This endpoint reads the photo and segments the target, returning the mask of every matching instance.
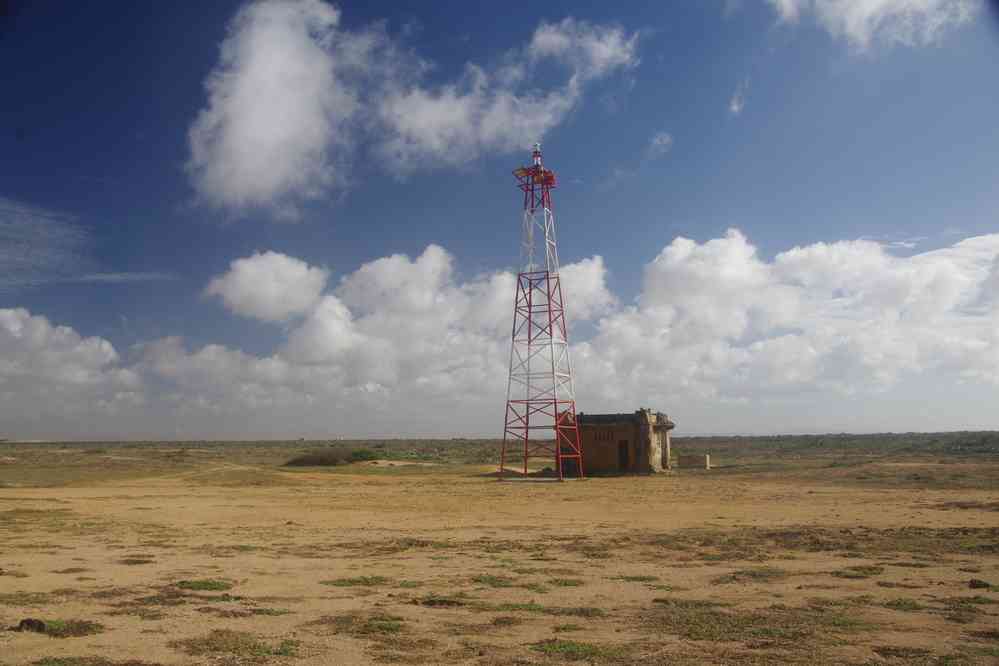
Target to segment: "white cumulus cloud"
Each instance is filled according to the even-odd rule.
[[[899,386],[903,379],[955,383],[973,379],[999,386],[996,341],[997,310],[981,307],[979,299],[999,250],[999,234],[972,238],[949,247],[904,258],[890,255],[882,245],[869,241],[848,241],[796,247],[765,261],[744,235],[733,229],[724,237],[702,243],[676,238],[647,267],[639,302],[600,319],[598,335],[580,345],[581,386],[597,386],[605,401],[628,403],[652,396],[664,403],[704,401],[715,403],[783,399],[803,394],[840,396],[881,394]]]
[[[24,433],[53,432],[74,428],[74,420],[82,416],[112,419],[119,408],[139,404],[143,401],[143,386],[138,373],[122,364],[118,354],[110,342],[100,337],[83,337],[70,327],[52,325],[46,317],[34,315],[22,308],[0,309],[0,430],[12,430],[17,434]],[[87,431],[77,431],[77,436]]]
[[[865,50],[878,40],[889,44],[924,45],[938,41],[943,34],[972,20],[985,4],[980,0],[768,0],[783,21],[793,23],[799,21],[803,15],[812,15],[832,36],[844,39],[859,50]]]
[[[687,432],[756,432],[999,427],[992,405],[999,397],[999,234],[968,238],[938,249],[907,256],[893,254],[889,244],[866,240],[813,243],[763,257],[747,236],[736,229],[703,242],[677,237],[645,261],[638,297],[624,299],[609,290],[604,260],[597,255],[562,267],[579,408],[587,412],[620,411],[647,404],[669,411]],[[40,429],[24,420],[31,414],[67,434],[80,424],[126,435],[140,427],[162,436],[327,436],[331,434],[416,435],[498,432],[506,383],[514,278],[507,271],[464,277],[456,270],[456,257],[432,244],[416,257],[399,254],[372,260],[300,302],[274,350],[258,355],[218,343],[191,349],[177,336],[140,344],[125,363],[107,340],[86,337],[24,310],[0,310],[0,423],[29,433]],[[254,303],[254,314],[278,320],[288,314]],[[297,259],[277,254],[301,276],[314,269]]]
[[[170,393],[187,414],[226,414],[251,412],[271,395],[283,415],[292,409],[302,423],[321,424],[335,413],[351,423],[365,414],[377,419],[382,427],[400,428],[405,421],[427,433],[439,426],[441,415],[458,404],[470,414],[487,412],[503,395],[513,307],[514,275],[502,271],[462,280],[455,274],[454,257],[441,247],[431,244],[419,256],[392,255],[369,262],[343,277],[334,289],[326,293],[288,333],[286,342],[271,356],[257,357],[215,344],[188,351],[179,339],[171,338],[144,345],[142,367],[157,381],[176,387]],[[600,256],[563,266],[572,323],[610,312],[616,302],[605,284],[606,269]]]
[[[638,33],[629,33],[619,26],[601,25],[567,18],[557,23],[540,22],[526,48],[510,50],[496,67],[488,68],[469,62],[460,81],[437,86],[426,85],[422,78],[390,80],[380,101],[379,114],[384,128],[377,151],[390,170],[400,174],[438,164],[460,164],[473,160],[485,151],[509,151],[525,149],[561,122],[579,102],[586,83],[637,66]],[[534,76],[536,65],[547,61],[559,62],[565,71],[564,84],[541,86]]]
[[[326,269],[310,266],[302,260],[272,251],[268,251],[232,261],[226,273],[211,280],[205,290],[206,295],[220,297],[227,308],[237,314],[273,322],[282,321],[307,311],[318,301],[326,285],[329,273]]]
[[[272,207],[280,216],[294,217],[300,201],[320,197],[344,178],[336,163],[351,146],[345,127],[358,106],[355,94],[338,80],[335,43],[340,11],[320,0],[270,0],[248,4],[235,15],[221,49],[220,61],[205,82],[209,102],[189,130],[190,156],[187,168],[198,191],[211,204],[238,210],[260,206]]]
[[[190,128],[188,173],[203,201],[239,215],[262,209],[281,219],[296,219],[307,201],[329,197],[348,188],[358,146],[367,146],[382,167],[400,177],[413,171],[469,162],[485,151],[524,150],[561,122],[579,102],[588,83],[637,65],[637,35],[619,27],[594,24],[569,18],[557,23],[540,22],[528,45],[507,51],[491,66],[467,63],[462,77],[451,81],[430,81],[433,66],[392,39],[379,24],[351,31],[340,26],[340,11],[322,0],[257,0],[244,6],[232,21],[217,64],[204,83],[209,100]],[[534,73],[545,60],[561,66],[561,82],[543,82]]]

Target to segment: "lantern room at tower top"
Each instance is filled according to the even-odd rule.
[[[542,163],[542,157],[540,145],[536,143],[532,154],[533,162],[532,166],[521,167],[513,171],[513,175],[520,181],[520,187],[526,193],[536,186],[543,185],[553,189],[557,184],[555,172],[544,167]]]

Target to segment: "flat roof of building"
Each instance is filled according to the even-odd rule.
[[[590,414],[581,412],[577,414],[577,423],[581,425],[592,425],[622,423],[649,423],[666,426],[671,428],[675,426],[665,413],[648,410],[637,410],[634,412],[622,413]]]

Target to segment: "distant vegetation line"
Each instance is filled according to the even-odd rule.
[[[999,454],[999,431],[970,432],[798,435],[743,436],[693,436],[672,438],[674,452],[706,452],[729,460],[749,456],[831,455],[839,454],[888,456],[897,455],[948,455],[971,456]],[[489,463],[495,461],[500,440],[463,438],[437,439],[406,438],[378,439],[220,441],[98,442],[48,442],[69,448],[83,448],[95,452],[101,449],[154,448],[177,449],[219,448],[229,445],[289,448],[289,464],[306,465],[317,456],[327,460],[354,462],[377,459],[396,460],[415,460],[444,463]],[[7,447],[17,446],[17,442],[0,442],[0,453]]]

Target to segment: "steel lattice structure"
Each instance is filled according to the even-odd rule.
[[[515,461],[527,476],[529,458],[544,457],[554,460],[559,480],[569,476],[583,477],[583,462],[576,419],[574,387],[568,346],[566,318],[559,266],[551,192],[556,185],[556,174],[543,166],[540,144],[535,144],[532,165],[519,168],[513,172],[523,193],[523,215],[520,272],[517,279],[511,347],[505,424],[500,466],[501,479]],[[540,252],[536,252],[536,243],[543,238],[544,264],[540,264]]]

